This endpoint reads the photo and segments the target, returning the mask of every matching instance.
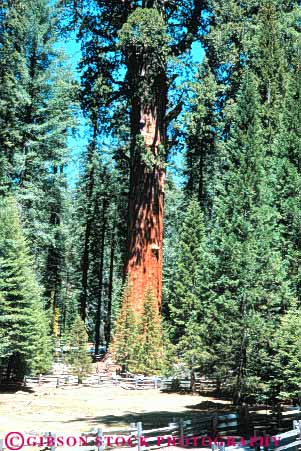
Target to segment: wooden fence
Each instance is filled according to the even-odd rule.
[[[144,428],[142,422],[132,423],[129,428],[105,430],[101,428],[96,428],[90,432],[84,433],[79,437],[76,437],[77,441],[74,445],[66,443],[67,436],[63,434],[47,433],[43,434],[44,439],[43,446],[37,446],[44,450],[56,451],[56,449],[68,448],[72,447],[74,451],[91,451],[97,449],[97,451],[102,451],[106,448],[110,448],[108,441],[111,446],[129,450],[135,448],[137,451],[152,450],[173,446],[186,447],[188,442],[185,441],[191,437],[204,437],[209,436],[213,437],[222,436],[237,436],[239,425],[238,417],[236,413],[215,416],[205,416],[201,418],[189,420],[175,420],[166,427],[150,428]],[[260,451],[261,448],[265,451],[298,451],[301,447],[301,421],[296,419],[293,423],[293,430],[288,431],[280,434],[275,434],[277,438],[277,442],[268,440],[268,444],[252,443],[247,440],[247,446],[225,446],[225,443],[212,444],[212,451]],[[33,438],[33,434],[24,434],[25,440],[25,444],[24,448],[29,450],[34,445],[29,445],[26,440],[30,437]],[[0,439],[0,451],[6,450],[4,439]],[[58,436],[64,442],[58,445],[55,441]],[[265,436],[264,432],[261,436]]]
[[[113,429],[106,431],[100,428],[94,430],[86,433],[82,433],[80,437],[76,437],[78,443],[71,447],[75,451],[91,451],[97,449],[97,451],[102,451],[106,448],[110,448],[107,444],[107,439],[111,445],[133,450],[133,447],[139,451],[146,449],[151,450],[158,449],[175,444],[183,437],[184,431],[184,423],[181,419],[179,422],[171,423],[166,427],[148,429],[144,429],[142,422],[132,423],[129,428],[123,429]],[[70,435],[50,433],[41,434],[44,438],[43,446],[37,446],[44,450],[54,451],[57,449],[71,448],[70,444],[66,443],[67,439],[70,439]],[[33,438],[33,434],[24,434],[25,443],[24,448],[25,450],[33,447],[33,445],[28,445],[27,441],[28,437]],[[6,450],[4,439],[0,439],[0,451]],[[56,440],[58,436],[64,445],[57,446]],[[41,440],[39,436],[38,442]]]
[[[162,382],[161,390],[167,392],[175,391],[180,392],[188,392],[192,391],[192,381],[188,378],[184,379],[184,378],[179,379],[175,378],[164,378]],[[196,377],[193,383],[193,390],[200,393],[205,392],[212,392],[216,390],[218,385],[217,381],[213,379],[210,379],[202,377]],[[220,383],[219,388],[224,390],[227,386],[227,383],[225,381],[222,383]]]
[[[266,443],[260,443],[260,441],[256,444],[247,441],[248,445],[239,447],[235,446],[226,446],[222,443],[212,445],[212,451],[260,451],[262,448],[265,451],[296,451],[301,449],[301,421],[296,419],[293,423],[293,429],[289,431],[278,434],[275,435],[275,439]]]
[[[85,386],[97,385],[100,386],[116,385],[128,390],[133,390],[158,389],[161,383],[161,379],[157,377],[147,378],[136,377],[124,378],[116,376],[110,377],[105,373],[100,373],[96,374],[93,374],[83,378],[81,384]],[[31,377],[25,376],[23,384],[26,387],[37,387],[45,385],[50,387],[73,386],[79,385],[79,381],[77,376],[73,376],[69,374],[65,374],[61,375],[42,375],[35,377]]]

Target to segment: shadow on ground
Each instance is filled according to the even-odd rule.
[[[15,384],[1,384],[0,387],[0,395],[1,393],[3,394],[7,393],[14,394],[18,392],[30,393],[34,393],[34,391],[33,389],[28,387],[24,387],[23,385]]]
[[[88,421],[93,426],[100,426],[104,427],[115,428],[120,426],[124,427],[129,425],[138,421],[142,421],[143,425],[148,428],[163,427],[167,426],[170,423],[180,418],[185,419],[196,419],[200,417],[211,416],[215,413],[229,411],[233,410],[234,407],[226,403],[206,401],[193,405],[187,406],[187,410],[175,412],[171,410],[139,412],[133,412],[129,411],[122,415],[102,415],[94,417],[76,418],[65,422],[70,423],[84,421]]]

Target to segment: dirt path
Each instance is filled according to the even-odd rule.
[[[229,402],[197,396],[176,394],[165,394],[157,390],[137,391],[128,391],[118,387],[98,387],[46,388],[42,387],[33,392],[19,391],[15,393],[0,393],[0,432],[20,431],[40,433],[48,431],[70,433],[76,433],[87,432],[96,427],[100,427],[107,430],[121,426],[129,426],[129,422],[142,421],[145,426],[165,426],[176,417],[185,417],[190,418],[194,415],[200,415],[212,411],[229,410]]]

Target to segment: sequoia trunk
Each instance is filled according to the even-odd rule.
[[[163,231],[164,195],[165,174],[164,163],[161,159],[160,150],[165,148],[166,140],[165,120],[167,91],[165,79],[165,74],[161,74],[157,88],[157,105],[142,105],[139,100],[133,98],[132,107],[132,137],[131,172],[129,210],[129,229],[128,256],[126,264],[126,272],[131,288],[133,305],[136,312],[141,314],[147,289],[151,291],[160,309],[162,296]],[[136,140],[139,135],[140,141]]]

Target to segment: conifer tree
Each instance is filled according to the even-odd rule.
[[[300,166],[300,127],[295,125],[300,122],[300,79],[299,34],[292,31],[297,27],[295,14],[285,15],[275,2],[269,0],[265,0],[260,8],[259,13],[257,40],[254,46],[257,50],[252,64],[257,72],[260,82],[260,91],[263,107],[262,125],[264,130],[264,137],[270,163],[271,171],[268,176],[272,182],[275,199],[275,205],[279,214],[279,229],[282,235],[283,245],[283,254],[289,263],[288,276],[291,281],[295,296],[300,296],[298,276],[297,275],[300,258],[298,239],[301,220],[299,212],[301,177]]]
[[[15,199],[8,197],[1,201],[0,216],[0,264],[1,268],[0,275],[0,317],[1,329],[4,333],[4,340],[0,357],[1,367],[6,370],[7,379],[14,378],[19,379],[30,372],[35,373],[49,369],[52,351],[48,335],[49,325],[44,312],[41,297],[41,293],[36,281],[31,257],[29,255],[28,248],[21,227],[18,208]]]
[[[301,382],[300,375],[301,367],[300,345],[301,329],[300,310],[295,303],[282,317],[275,334],[274,341],[274,350],[275,354],[271,368],[271,375],[269,383],[269,389],[272,395],[279,401],[284,401],[293,400],[294,403],[300,404],[301,396],[300,384]]]
[[[161,319],[155,304],[155,300],[151,290],[146,292],[143,314],[140,327],[141,341],[140,352],[137,357],[138,362],[141,366],[141,371],[146,374],[153,375],[157,373],[161,374],[164,364],[164,360],[163,335]]]
[[[15,159],[17,151],[21,150],[22,136],[22,123],[20,118],[22,110],[28,105],[28,96],[26,90],[25,85],[28,80],[28,74],[25,55],[23,49],[24,42],[26,41],[26,16],[28,12],[28,7],[25,2],[17,1],[11,2],[3,1],[0,19],[0,113],[0,144],[1,148],[0,157],[0,184],[1,194],[5,194],[11,187],[13,179],[15,175]]]
[[[125,370],[134,371],[137,369],[137,357],[140,356],[141,340],[139,324],[137,316],[134,311],[130,301],[131,297],[131,286],[128,280],[123,287],[122,301],[118,317],[117,317],[111,349],[115,356],[116,360]]]
[[[211,310],[212,299],[211,280],[212,263],[207,241],[203,214],[198,200],[194,198],[190,202],[185,212],[184,219],[179,231],[179,241],[177,247],[176,268],[170,305],[171,332],[172,340],[177,346],[178,350],[189,364],[193,360],[195,364],[202,367],[203,371],[207,368],[211,358],[208,337],[212,311]]]
[[[290,302],[292,293],[287,273],[287,262],[282,258],[281,247],[281,230],[278,223],[278,213],[275,207],[273,186],[270,181],[270,170],[261,122],[261,112],[259,98],[258,82],[252,72],[246,70],[238,96],[233,125],[229,139],[225,144],[221,144],[219,174],[223,173],[223,177],[217,174],[215,200],[213,207],[213,229],[212,236],[214,252],[217,258],[214,284],[217,297],[215,302],[219,307],[219,322],[214,325],[220,341],[216,343],[217,354],[224,355],[224,344],[228,346],[227,357],[224,361],[224,369],[233,371],[235,375],[234,397],[237,402],[241,402],[245,397],[258,390],[258,380],[265,384],[267,376],[267,368],[270,364],[270,344],[266,337],[270,335],[278,315],[286,309]],[[261,355],[260,366],[254,360],[254,348]],[[222,328],[225,321],[227,325],[220,337],[218,327]],[[253,388],[256,380],[257,386]]]
[[[200,68],[199,72],[193,84],[194,97],[191,103],[191,110],[189,116],[188,128],[186,132],[187,149],[185,157],[186,161],[186,173],[187,177],[186,192],[189,197],[196,196],[202,206],[208,210],[210,193],[210,184],[216,155],[217,121],[217,86],[216,81],[206,61],[205,61]]]
[[[92,366],[91,356],[88,353],[88,336],[85,325],[79,316],[75,320],[71,328],[69,337],[69,341],[70,351],[67,357],[66,361],[70,364],[72,368],[74,373],[78,376],[79,383],[82,383],[83,378],[91,372]]]
[[[1,85],[0,100],[2,108],[0,113],[1,131],[1,157],[3,165],[3,193],[13,190],[22,208],[22,219],[23,229],[35,260],[39,282],[44,286],[44,295],[53,316],[56,310],[64,311],[64,238],[64,214],[66,210],[66,180],[64,172],[67,156],[67,140],[75,122],[73,116],[76,104],[71,74],[67,67],[63,53],[55,48],[58,39],[57,28],[58,19],[55,9],[45,0],[22,2],[18,0],[6,3],[1,17],[1,47],[0,54],[1,70]]]

